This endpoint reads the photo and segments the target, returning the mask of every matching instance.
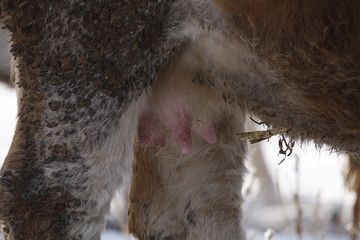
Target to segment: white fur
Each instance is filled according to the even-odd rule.
[[[136,132],[139,113],[142,109],[144,99],[143,97],[132,103],[124,114],[117,128],[111,131],[111,135],[100,150],[92,153],[87,157],[93,166],[89,174],[90,181],[89,184],[93,185],[91,189],[97,189],[97,191],[93,191],[81,193],[73,193],[75,197],[82,199],[93,199],[97,204],[98,212],[93,212],[98,215],[98,216],[108,212],[109,204],[113,195],[118,186],[129,178],[131,162],[133,158],[133,143]],[[74,226],[70,233],[80,232],[84,239],[91,239],[94,235],[98,235],[104,229],[104,224],[103,220],[94,223],[96,216],[88,216],[89,220],[88,227],[81,226],[81,230]]]
[[[116,128],[107,130],[111,133],[107,140],[100,149],[95,149],[90,152],[84,151],[83,157],[87,159],[87,164],[91,166],[90,170],[85,174],[74,175],[72,179],[67,179],[68,183],[84,182],[84,178],[88,178],[84,187],[89,187],[81,191],[76,191],[72,192],[73,196],[79,199],[86,199],[93,203],[91,214],[87,215],[85,221],[80,225],[74,224],[69,231],[69,235],[81,235],[85,239],[94,239],[94,235],[99,237],[105,226],[104,219],[101,217],[109,211],[109,204],[117,188],[125,181],[129,178],[131,161],[133,157],[133,143],[136,132],[139,113],[144,105],[144,97],[140,97],[138,100],[133,102],[124,113]],[[77,168],[72,164],[58,162],[49,164],[45,168],[45,175],[49,177],[55,172],[60,172],[64,169],[68,168]],[[74,169],[70,172],[76,172],[76,169]]]
[[[168,142],[166,147],[157,153],[157,163],[161,178],[161,184],[159,193],[153,197],[149,212],[149,227],[150,235],[162,234],[157,239],[163,239],[167,236],[173,236],[177,234],[186,233],[186,239],[190,240],[201,239],[233,240],[245,239],[241,224],[241,201],[242,176],[244,169],[243,163],[247,148],[246,143],[237,139],[234,132],[243,130],[244,116],[240,109],[225,109],[223,104],[219,104],[219,120],[217,124],[218,136],[218,142],[213,145],[207,143],[197,135],[193,134],[193,151],[188,155],[181,154],[171,136],[167,137]]]

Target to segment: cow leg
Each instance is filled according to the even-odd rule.
[[[124,111],[111,109],[116,104],[108,98],[108,102],[93,98],[93,107],[101,103],[98,107],[92,118],[84,116],[79,122],[71,125],[67,124],[49,127],[45,127],[47,123],[48,115],[38,115],[24,111],[29,108],[37,109],[34,101],[25,101],[30,95],[25,91],[21,100],[19,118],[13,143],[1,171],[0,192],[0,214],[6,235],[6,239],[16,240],[25,239],[31,240],[76,239],[100,239],[100,234],[105,225],[104,214],[108,212],[110,202],[115,190],[122,181],[122,177],[129,169],[132,157],[132,140],[136,132],[138,111],[141,100],[135,101]],[[37,122],[33,122],[36,117]]]
[[[93,240],[100,239],[100,232],[104,227],[104,213],[108,210],[110,201],[114,191],[121,183],[129,164],[126,159],[131,157],[133,144],[132,139],[137,127],[137,106],[142,103],[136,100],[157,75],[158,69],[180,43],[163,45],[156,45],[165,42],[162,25],[167,17],[168,1],[119,1],[107,0],[95,1],[73,0],[50,1],[0,0],[1,17],[6,27],[11,33],[11,51],[16,62],[19,92],[19,117],[13,143],[1,171],[0,188],[0,220],[9,239],[21,240],[80,239]]]
[[[239,116],[232,114],[237,111],[232,112],[225,110],[223,112],[219,111],[218,118],[214,123],[218,139],[215,144],[210,144],[197,134],[192,134],[192,151],[185,156],[178,147],[174,135],[166,136],[166,146],[159,149],[153,145],[145,147],[138,145],[136,147],[131,190],[130,194],[129,231],[141,240],[156,239],[245,239],[241,225],[241,204],[242,200],[241,191],[242,183],[243,163],[247,149],[246,143],[238,140],[234,134],[238,131],[243,131],[244,115]],[[221,104],[218,109],[227,109]]]

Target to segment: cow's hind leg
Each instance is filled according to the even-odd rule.
[[[240,116],[234,114],[237,110],[227,108],[220,104],[219,109],[224,109],[223,113],[219,111],[214,124],[218,139],[215,144],[210,144],[196,134],[192,134],[193,151],[186,155],[182,154],[172,136],[166,136],[166,147],[159,149],[154,146],[143,147],[139,146],[136,147],[131,191],[130,196],[129,223],[129,231],[142,240],[155,239],[208,239],[245,239],[241,226],[241,193],[244,156],[247,148],[246,143],[239,141],[236,137],[235,132],[243,130],[244,117],[241,112]]]
[[[13,143],[1,171],[0,188],[0,218],[4,226],[4,230],[9,240],[52,240],[56,239],[69,240],[77,239],[98,240],[105,224],[104,215],[109,209],[109,204],[115,190],[121,183],[125,172],[129,170],[131,161],[125,161],[132,158],[132,140],[136,131],[139,102],[134,101],[127,109],[116,108],[116,102],[104,97],[103,101],[94,97],[92,107],[98,107],[92,116],[85,116],[74,124],[59,124],[51,128],[44,126],[49,118],[49,114],[39,115],[33,113],[26,116],[23,111],[29,107],[33,107],[34,102],[22,100],[20,104],[20,115]],[[38,118],[38,125],[31,121],[36,117]],[[30,97],[26,91],[23,96]],[[58,114],[63,111],[60,107]]]

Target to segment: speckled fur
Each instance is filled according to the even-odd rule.
[[[136,100],[155,76],[158,67],[176,47],[163,44],[164,38],[162,33],[165,22],[168,4],[160,1],[138,2],[131,3],[112,1],[93,1],[85,4],[81,1],[12,1],[0,1],[6,27],[12,32],[12,52],[18,66],[19,79],[18,87],[21,92],[19,118],[13,143],[1,171],[0,216],[8,239],[99,239],[101,231],[104,227],[104,215],[108,210],[110,201],[114,191],[121,182],[123,172],[129,169],[129,162],[124,161],[132,151],[132,138],[136,131],[138,110]]]
[[[98,239],[103,225],[103,218],[115,189],[121,182],[122,174],[130,169],[125,157],[131,154],[131,146],[139,112],[145,107],[151,84],[163,67],[181,51],[193,50],[206,61],[198,68],[202,82],[216,86],[225,99],[260,117],[270,125],[290,128],[289,135],[300,140],[313,140],[320,145],[325,144],[347,153],[359,154],[360,112],[360,58],[359,42],[360,2],[355,0],[334,1],[286,0],[269,3],[264,0],[249,1],[201,0],[159,0],[130,1],[100,0],[90,1],[76,0],[34,1],[18,0],[2,0],[0,8],[6,27],[11,31],[12,51],[17,64],[21,97],[19,101],[19,117],[13,143],[1,171],[0,190],[0,217],[8,239]],[[183,201],[178,208],[187,204]]]

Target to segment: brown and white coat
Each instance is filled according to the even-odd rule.
[[[11,33],[12,51],[18,71],[19,117],[12,145],[1,171],[0,192],[0,218],[9,239],[100,239],[100,233],[104,226],[104,214],[109,210],[109,203],[117,187],[130,175],[134,142],[136,147],[133,169],[133,182],[130,196],[129,225],[131,231],[141,239],[245,239],[241,225],[241,193],[243,162],[246,158],[247,144],[236,138],[235,133],[244,131],[245,113],[254,114],[270,125],[291,129],[288,133],[293,139],[312,140],[319,145],[327,144],[336,150],[355,155],[359,154],[360,132],[360,2],[353,0],[285,0],[277,1],[251,0],[155,0],[131,1],[97,0],[93,1],[75,0],[47,1],[1,0],[0,7],[5,25]]]

